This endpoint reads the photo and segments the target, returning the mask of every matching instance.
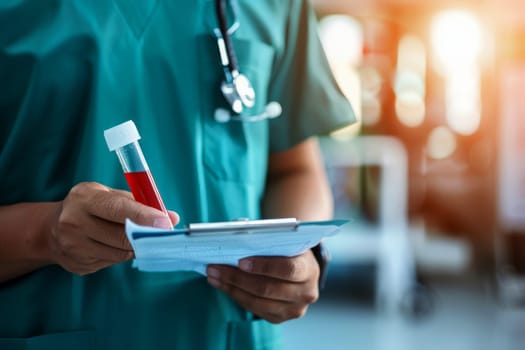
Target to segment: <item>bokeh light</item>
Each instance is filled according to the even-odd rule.
[[[456,137],[451,130],[444,126],[439,126],[432,130],[429,136],[427,144],[427,153],[430,158],[435,159],[444,159],[449,157],[453,154],[457,147],[457,141]]]

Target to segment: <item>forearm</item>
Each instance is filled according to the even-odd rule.
[[[48,259],[47,234],[50,229],[50,221],[57,209],[58,203],[24,203],[13,205],[0,207],[0,283],[15,278],[52,263]]]
[[[267,218],[278,217],[295,217],[300,220],[310,221],[331,219],[333,215],[333,198],[316,140],[310,140],[299,146],[303,150],[293,154],[298,161],[287,167],[270,173],[268,178],[266,192],[263,202],[263,216]],[[277,163],[289,162],[291,158],[283,154],[277,156]],[[300,157],[308,158],[301,162]]]
[[[306,173],[291,173],[273,182],[268,189],[263,203],[263,216],[268,218],[279,217],[296,217],[297,219],[310,221],[331,219],[333,214],[333,206],[331,194],[329,187],[312,174]]]
[[[270,155],[266,193],[263,203],[263,215],[268,218],[279,217],[294,217],[302,221],[315,221],[328,220],[333,217],[333,199],[330,186],[327,177],[318,144],[316,139],[310,139],[284,152]],[[306,258],[310,263],[308,270],[310,278],[309,282],[315,281],[314,285],[310,284],[310,290],[316,296],[313,301],[317,300],[318,290],[318,284],[323,284],[325,274],[326,258],[323,254],[321,246],[317,246],[295,258]]]

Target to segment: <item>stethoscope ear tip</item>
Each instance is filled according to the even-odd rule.
[[[268,103],[265,109],[266,114],[270,117],[268,118],[274,118],[279,117],[282,113],[282,107],[280,103],[275,101],[271,101],[273,102]]]

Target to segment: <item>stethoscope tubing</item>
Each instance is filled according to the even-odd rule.
[[[277,102],[271,102],[266,105],[265,109],[261,114],[248,116],[239,115],[245,107],[252,108],[255,102],[255,93],[248,78],[240,73],[236,54],[233,45],[231,36],[239,26],[234,0],[230,0],[230,5],[235,18],[233,23],[228,29],[227,12],[227,0],[215,0],[215,8],[218,27],[213,30],[216,37],[221,61],[225,76],[225,80],[221,86],[221,90],[230,104],[232,109],[236,113],[232,113],[222,108],[217,108],[215,112],[215,117],[216,121],[223,123],[231,121],[248,122],[253,122],[276,118],[280,116],[282,112],[281,105]],[[249,89],[247,94],[245,89],[241,95],[239,85]]]
[[[233,46],[227,22],[227,17],[226,0],[215,0],[215,7],[218,26],[221,36],[224,41],[225,49],[228,60],[227,64],[230,72],[239,72],[237,58]]]

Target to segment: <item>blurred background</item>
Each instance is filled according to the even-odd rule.
[[[359,123],[320,140],[335,197],[336,217],[353,219],[338,235],[326,240],[332,259],[324,292],[305,317],[285,324],[286,349],[525,349],[525,153],[525,1],[519,0],[313,0],[320,22],[320,36],[339,85],[354,107]]]

